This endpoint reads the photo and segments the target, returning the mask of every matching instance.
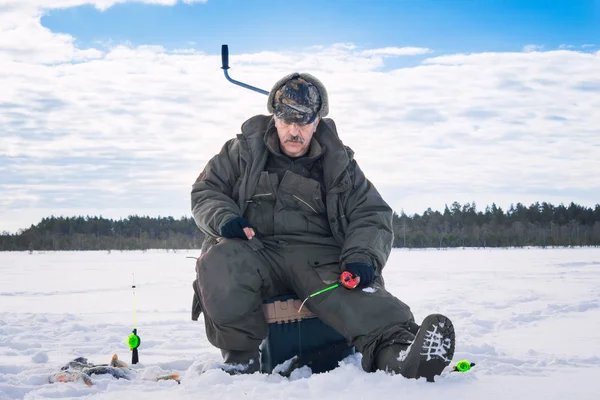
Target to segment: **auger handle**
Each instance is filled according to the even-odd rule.
[[[265,95],[269,96],[269,91],[264,90],[250,85],[233,79],[230,77],[228,72],[229,66],[229,53],[227,44],[223,44],[221,49],[222,67],[220,67],[224,70],[224,74],[227,80],[234,84],[245,88]]]
[[[226,70],[229,69],[229,58],[228,45],[223,43],[221,51],[222,65],[222,69]]]

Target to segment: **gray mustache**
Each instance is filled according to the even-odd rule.
[[[301,144],[304,144],[304,140],[302,137],[298,136],[287,136],[285,139],[284,143],[291,142],[297,142]]]

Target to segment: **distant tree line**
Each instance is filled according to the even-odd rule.
[[[399,248],[497,247],[550,246],[600,246],[600,203],[593,208],[586,208],[576,204],[554,206],[548,203],[536,203],[527,207],[520,203],[513,205],[506,211],[494,204],[478,212],[475,203],[460,204],[455,201],[450,207],[446,206],[443,212],[427,209],[422,215],[416,214],[410,216],[402,212],[393,216],[394,241],[393,246]],[[15,234],[4,232],[0,236],[0,251],[47,250],[101,250],[200,249],[204,236],[190,216],[177,219],[171,217],[149,217],[131,216],[125,219],[114,220],[101,217],[57,217],[51,216],[34,225]]]
[[[136,250],[159,249],[200,249],[204,237],[191,218],[153,217],[130,216],[125,219],[114,220],[101,217],[56,217],[52,216],[44,219],[36,225],[12,235],[5,232],[0,236],[0,250]]]
[[[510,206],[506,212],[494,204],[483,211],[477,211],[475,203],[462,205],[454,201],[451,207],[446,206],[443,212],[428,210],[422,215],[415,214],[411,217],[403,213],[394,215],[394,247],[419,248],[472,247],[577,246],[600,246],[600,203],[593,208],[588,208],[572,203],[568,206],[561,205],[555,206],[546,202],[533,204],[528,207],[520,203]]]

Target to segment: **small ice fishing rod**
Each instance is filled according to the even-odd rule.
[[[141,340],[137,334],[136,319],[136,295],[135,291],[136,287],[134,277],[133,275],[132,285],[134,304],[133,310],[134,314],[133,333],[129,335],[127,340],[128,346],[132,352],[132,364],[137,364],[139,361],[138,347],[140,346]]]
[[[353,289],[357,287],[359,283],[360,279],[359,277],[355,277],[348,271],[344,271],[340,276],[340,278],[337,283],[311,294],[304,300],[298,310],[298,313],[300,313],[304,305],[309,298],[316,296],[323,293],[334,289],[340,286],[343,286],[348,289]]]

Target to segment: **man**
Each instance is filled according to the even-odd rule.
[[[339,139],[334,122],[326,117],[329,107],[327,91],[319,80],[307,73],[293,73],[279,80],[270,91],[266,107],[272,115],[257,115],[246,121],[237,137],[226,142],[219,154],[211,159],[194,184],[191,195],[193,216],[199,229],[207,235],[196,267],[198,295],[204,316],[208,340],[222,351],[225,365],[242,365],[245,373],[259,370],[259,345],[269,332],[262,306],[263,300],[273,296],[294,292],[302,299],[338,280],[342,271],[349,271],[359,283],[357,288],[350,290],[341,288],[310,298],[305,304],[316,316],[342,334],[362,355],[362,366],[365,371],[385,370],[411,378],[438,376],[450,362],[454,352],[454,330],[450,319],[438,314],[427,317],[419,328],[409,307],[385,290],[382,272],[391,251],[393,237],[392,210],[360,169],[351,150]]]

